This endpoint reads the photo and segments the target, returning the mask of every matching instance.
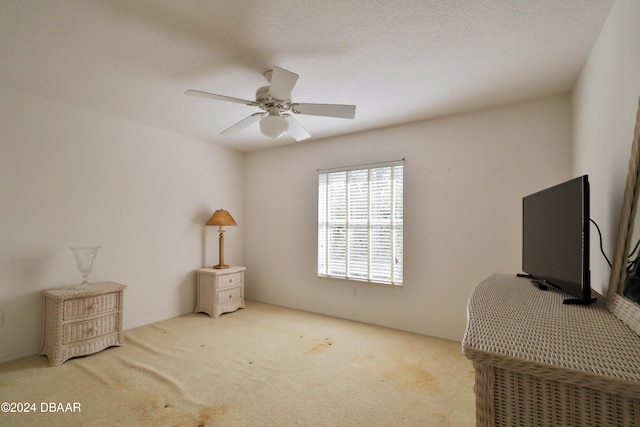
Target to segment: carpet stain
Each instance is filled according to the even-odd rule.
[[[328,348],[333,345],[333,341],[329,338],[325,338],[325,340],[317,343],[306,352],[309,353],[318,353],[322,352]]]
[[[433,420],[432,418],[433,425],[436,425],[440,427],[449,427],[452,425],[447,416],[443,414],[435,413],[437,414],[433,414]]]
[[[440,391],[440,385],[437,379],[429,372],[420,366],[403,361],[400,361],[387,372],[387,376],[399,385],[405,387],[412,388],[424,393],[435,394]]]
[[[216,420],[227,413],[229,409],[228,405],[225,404],[212,407],[206,407],[201,410],[196,420],[196,426],[200,427],[204,427],[209,425],[213,425],[217,424]]]
[[[149,420],[150,417],[156,416],[160,414],[162,409],[167,409],[170,405],[167,403],[160,403],[154,396],[145,394],[146,395],[139,395],[140,400],[136,401],[134,404],[134,409],[136,413],[136,418],[139,423],[143,423]]]

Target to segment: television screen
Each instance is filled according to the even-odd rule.
[[[523,198],[523,225],[522,270],[533,278],[558,288],[575,297],[575,299],[567,299],[564,303],[592,303],[590,281],[589,258],[589,187],[588,176],[585,175],[530,195]]]

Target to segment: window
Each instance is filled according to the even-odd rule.
[[[358,280],[397,285],[403,285],[403,176],[404,160],[394,162],[382,163],[371,165],[318,171],[318,276]]]

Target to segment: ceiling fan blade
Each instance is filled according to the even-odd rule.
[[[246,128],[252,124],[260,120],[266,113],[255,113],[249,116],[237,123],[224,130],[219,134],[224,135],[234,134]]]
[[[196,96],[230,102],[239,103],[251,106],[255,106],[259,105],[256,102],[227,96],[194,90],[188,89],[190,90],[185,91],[184,95]]]
[[[355,105],[329,104],[296,103],[291,105],[291,111],[297,114],[320,116],[342,118],[353,119],[355,116]]]
[[[288,114],[284,114],[283,117],[287,120],[288,124],[288,134],[292,136],[296,141],[301,141],[306,139],[311,136],[307,131],[295,118]]]
[[[296,83],[299,77],[299,75],[278,67],[274,66],[271,74],[269,94],[270,94],[272,98],[279,100],[290,100],[292,90]]]

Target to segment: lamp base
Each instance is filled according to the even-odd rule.
[[[219,264],[212,267],[214,269],[224,269],[229,268],[229,265],[223,264]]]

